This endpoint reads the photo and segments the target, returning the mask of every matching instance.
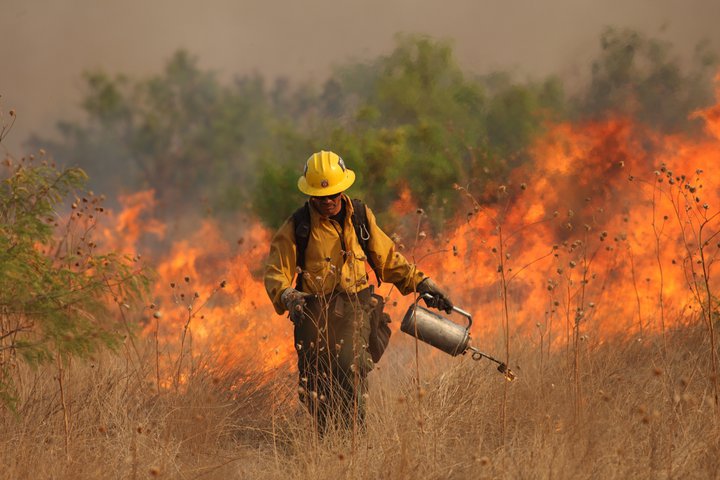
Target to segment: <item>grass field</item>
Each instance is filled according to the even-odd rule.
[[[288,366],[260,374],[249,365],[227,367],[196,361],[195,370],[180,389],[158,389],[152,381],[152,346],[139,347],[148,354],[139,360],[132,353],[106,354],[88,363],[74,362],[62,370],[62,396],[57,365],[20,373],[21,399],[16,416],[4,409],[1,416],[0,460],[3,478],[20,479],[144,478],[213,479],[240,478],[415,478],[540,478],[717,478],[720,474],[720,432],[707,361],[704,327],[690,325],[667,333],[664,348],[660,337],[629,338],[579,345],[579,377],[575,379],[572,352],[561,349],[542,357],[536,345],[518,340],[511,345],[518,353],[513,364],[520,378],[509,384],[487,361],[475,362],[469,356],[453,358],[420,345],[417,384],[413,339],[397,332],[389,352],[372,374],[367,432],[336,431],[319,440],[312,432],[310,420],[296,399],[295,375]],[[506,414],[504,423],[501,413],[504,402]]]

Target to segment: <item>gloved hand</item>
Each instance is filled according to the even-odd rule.
[[[286,288],[281,295],[281,300],[286,307],[290,314],[290,318],[293,323],[301,321],[304,315],[304,308],[306,304],[306,298],[312,295],[310,294],[301,292],[293,288]]]
[[[420,295],[427,294],[431,295],[433,298],[424,298],[426,304],[430,307],[436,308],[450,314],[453,308],[453,304],[444,291],[439,287],[429,278],[425,278],[421,283],[417,285],[417,291]]]

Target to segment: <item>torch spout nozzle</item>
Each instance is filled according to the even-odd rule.
[[[468,347],[472,352],[472,358],[478,361],[482,359],[482,358],[486,358],[494,363],[498,364],[497,370],[505,376],[506,380],[511,381],[515,380],[516,376],[514,372],[504,363],[487,354],[472,346]]]

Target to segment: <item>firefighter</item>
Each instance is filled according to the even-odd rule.
[[[294,325],[294,341],[298,356],[299,388],[300,398],[314,419],[318,431],[323,432],[333,422],[340,427],[351,428],[364,423],[367,375],[374,365],[369,349],[371,341],[371,317],[377,310],[378,295],[373,296],[365,261],[370,264],[379,281],[393,283],[404,296],[411,293],[429,294],[428,305],[448,312],[452,311],[452,302],[440,288],[398,252],[394,242],[380,229],[371,210],[358,200],[351,200],[344,192],[354,183],[355,173],[346,167],[341,157],[331,151],[320,151],[310,156],[298,184],[299,190],[310,197],[308,201],[283,224],[272,239],[264,277],[265,287],[277,313],[287,312]],[[293,287],[293,280],[297,275],[297,284]]]

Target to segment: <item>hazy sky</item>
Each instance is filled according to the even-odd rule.
[[[587,72],[588,63],[598,48],[598,36],[608,25],[632,27],[675,43],[679,54],[687,55],[700,38],[708,38],[720,52],[720,0],[363,0],[300,0],[280,2],[269,0],[0,0],[0,109],[17,109],[18,120],[6,144],[15,156],[26,153],[20,145],[31,132],[48,133],[59,118],[77,116],[82,90],[81,71],[100,68],[109,72],[144,75],[158,71],[177,48],[185,48],[198,57],[202,67],[216,70],[226,76],[254,71],[270,76],[285,75],[301,79],[322,81],[332,66],[349,59],[371,58],[392,48],[395,32],[424,33],[453,41],[461,66],[470,71],[483,72],[507,68],[521,75],[539,76],[554,73],[578,78]]]

